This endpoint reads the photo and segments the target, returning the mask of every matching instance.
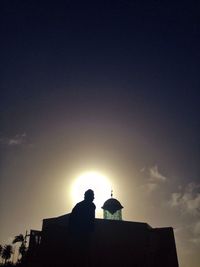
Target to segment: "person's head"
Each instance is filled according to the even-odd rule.
[[[89,189],[85,192],[84,197],[84,199],[90,202],[92,202],[94,199],[94,194],[93,190]]]

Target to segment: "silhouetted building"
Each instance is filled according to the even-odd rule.
[[[41,234],[41,242],[37,251],[37,266],[51,267],[60,266],[67,266],[110,267],[114,266],[135,267],[178,267],[178,263],[174,235],[172,227],[160,228],[153,228],[146,223],[136,222],[122,221],[121,210],[123,208],[119,201],[111,197],[110,199],[105,202],[103,206],[105,219],[94,219],[94,230],[89,234],[85,246],[76,245],[77,238],[74,243],[74,238],[71,234],[69,227],[70,214],[68,214],[54,218],[44,219]],[[31,247],[31,238],[30,240],[30,249]]]
[[[30,232],[29,239],[29,245],[28,250],[25,256],[25,266],[28,261],[28,266],[30,267],[34,266],[32,267],[40,266],[41,262],[40,253],[41,243],[42,231],[35,230],[31,230]]]

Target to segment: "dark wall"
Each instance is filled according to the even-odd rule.
[[[69,215],[65,215],[57,218],[49,219],[43,221],[42,238],[40,253],[40,258],[43,266],[79,266],[102,267],[123,266],[127,267],[131,266],[138,267],[178,267],[178,264],[174,237],[172,228],[165,228],[153,229],[148,224],[144,223],[96,219],[95,222],[95,227],[93,232],[85,235],[79,235],[74,237],[68,230],[68,221]]]

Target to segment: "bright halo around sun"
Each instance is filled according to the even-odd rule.
[[[76,179],[72,185],[71,192],[71,194],[73,205],[83,200],[84,198],[84,194],[86,190],[91,189],[94,191],[94,195],[95,197],[94,202],[96,206],[96,215],[100,215],[102,212],[101,206],[102,207],[104,202],[109,198],[110,198],[111,192],[111,184],[107,177],[98,172],[92,171],[88,172],[86,172],[82,174]]]

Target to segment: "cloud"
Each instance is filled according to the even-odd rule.
[[[20,145],[24,143],[25,143],[26,135],[26,133],[22,133],[24,134],[19,134],[17,135],[13,138],[9,140],[8,145],[12,145],[10,146],[15,145]]]
[[[199,190],[200,188],[200,184],[190,183],[183,189],[180,189],[180,192],[175,192],[171,194],[171,198],[169,202],[169,203],[172,207],[179,208],[184,213],[196,216],[200,215],[200,194]]]
[[[18,146],[22,145],[26,143],[26,137],[27,137],[26,133],[22,133],[24,134],[18,134],[13,137],[9,138],[4,138],[6,137],[0,138],[0,144],[10,146]]]
[[[199,221],[194,225],[193,229],[193,233],[197,235],[200,235],[200,221]]]
[[[200,221],[199,221],[195,223],[194,223],[192,227],[192,239],[191,237],[189,241],[196,245],[200,245]]]
[[[142,190],[149,194],[155,191],[160,187],[160,183],[166,182],[167,178],[159,172],[158,167],[159,166],[155,165],[147,169],[144,166],[140,171],[140,172],[145,173],[147,177],[146,176],[145,182],[146,183],[142,185]]]
[[[191,242],[197,245],[199,245],[200,243],[200,237],[198,237],[194,238],[196,237],[192,238],[191,237],[190,242]]]
[[[159,186],[157,184],[153,183],[147,183],[141,186],[141,187],[144,192],[148,194],[149,194],[155,191]]]
[[[159,172],[158,167],[156,164],[155,166],[154,166],[149,169],[149,173],[150,177],[149,180],[153,182],[164,182],[168,179],[166,177]]]
[[[158,185],[154,183],[147,183],[147,187],[149,192],[155,191],[158,187]]]

